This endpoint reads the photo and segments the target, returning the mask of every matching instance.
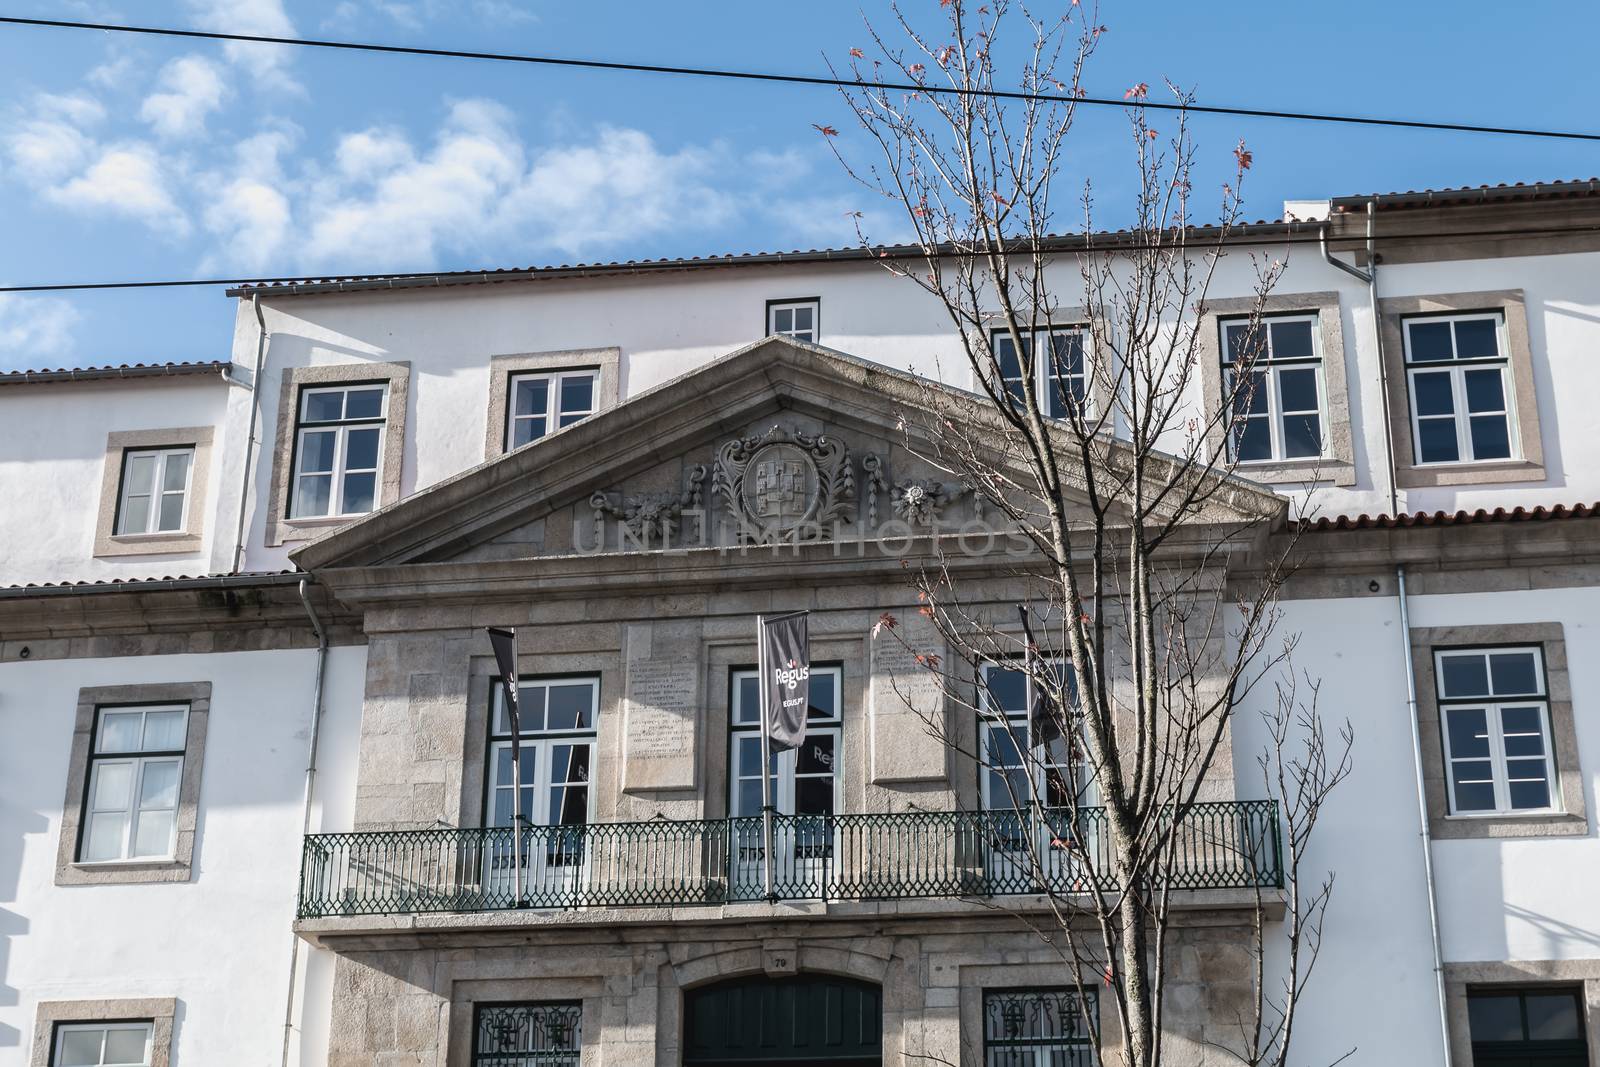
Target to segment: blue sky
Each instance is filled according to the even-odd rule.
[[[845,152],[865,151],[832,90],[166,40],[87,32],[0,26],[0,280],[9,283],[455,269],[852,244],[851,210],[864,210],[877,235],[894,236],[892,215],[842,175],[812,124],[838,126]],[[1600,5],[1455,3],[1103,2],[1101,20],[1110,28],[1085,78],[1089,92],[1117,97],[1131,84],[1170,79],[1195,89],[1203,102],[1592,130],[1600,71],[1588,53],[1600,32]],[[373,40],[406,44],[811,73],[865,41],[862,18],[887,19],[887,3],[716,1],[677,4],[520,0],[0,0],[0,11],[19,15]],[[1600,145],[1218,118],[1196,123],[1206,161],[1199,180],[1220,185],[1241,136],[1255,153],[1246,199],[1251,217],[1277,217],[1284,199],[1491,182],[1582,177],[1600,173]],[[0,369],[227,356],[233,303],[207,289],[0,297]],[[1125,197],[1130,166],[1121,114],[1105,111],[1079,123],[1066,165],[1070,181],[1093,180],[1108,223]],[[904,0],[913,16],[937,18],[937,0]]]

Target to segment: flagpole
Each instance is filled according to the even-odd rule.
[[[763,871],[765,895],[769,901],[775,899],[773,859],[774,834],[773,827],[773,802],[771,786],[771,756],[769,678],[770,665],[767,661],[764,616],[758,615],[758,670],[760,674],[759,699],[761,714],[762,760],[761,770],[763,834]]]

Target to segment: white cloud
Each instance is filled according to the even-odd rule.
[[[202,191],[206,204],[202,217],[207,230],[221,239],[221,245],[202,260],[201,269],[206,272],[233,267],[256,272],[282,265],[293,222],[293,208],[288,191],[292,185],[285,180],[280,158],[292,149],[299,130],[287,128],[264,131],[241,141],[234,149],[234,171],[231,177],[212,173],[201,178]]]
[[[80,319],[79,313],[67,302],[59,298],[0,294],[0,363],[19,369],[29,364],[37,370],[39,358],[53,356],[71,348],[73,330]]]
[[[428,24],[448,19],[460,20],[466,7],[477,22],[492,24],[487,28],[492,31],[537,21],[538,17],[528,0],[471,0],[470,5],[457,0],[339,0],[321,22],[324,27],[345,29],[354,28],[371,19],[384,20],[407,32],[422,31]]]
[[[200,27],[212,31],[275,37],[292,37],[296,35],[294,24],[285,11],[281,0],[188,0],[188,5]],[[303,87],[287,72],[293,61],[293,46],[231,42],[224,45],[224,51],[230,62],[246,68],[260,84],[297,95],[303,93]]]
[[[230,91],[219,65],[201,56],[189,55],[171,61],[163,69],[158,83],[163,91],[153,93],[145,97],[139,114],[161,137],[172,138],[194,137],[204,132],[206,117],[221,107]]]
[[[357,182],[373,181],[385,174],[413,162],[414,154],[410,143],[401,132],[375,128],[342,137],[336,151],[336,161],[340,172],[344,177]]]
[[[137,142],[125,142],[105,148],[83,173],[46,191],[47,198],[70,208],[96,210],[129,217],[160,231],[180,237],[188,233],[188,219],[175,201],[159,156],[151,146]]]
[[[94,149],[94,142],[70,123],[43,119],[30,119],[8,131],[5,138],[5,147],[14,171],[26,181],[36,186],[54,182],[81,168],[88,160]]]
[[[140,68],[131,55],[123,54],[91,69],[85,77],[86,81],[101,88],[119,92],[126,92],[130,81],[139,74]]]
[[[40,112],[60,118],[79,126],[91,125],[104,120],[106,112],[99,100],[87,93],[80,92],[68,94],[39,93],[35,98],[35,109]]]

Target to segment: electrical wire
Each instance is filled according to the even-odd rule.
[[[0,23],[22,26],[89,30],[237,43],[255,43],[439,58],[486,61],[610,71],[698,77],[878,91],[885,90],[1024,101],[1071,102],[1085,106],[1109,106],[1156,111],[1180,111],[1186,113],[1552,139],[1600,141],[1600,133],[1391,118],[1095,97],[1074,97],[1012,90],[978,89],[922,83],[902,83],[763,72],[393,45],[363,42],[98,23],[80,21],[0,16]]]
[[[664,270],[821,262],[819,252],[727,254],[688,259],[623,261],[619,262],[484,270],[443,270],[385,273],[330,273],[269,277],[227,277],[35,284],[0,286],[0,294],[194,287],[290,286],[345,282],[358,286],[435,279],[441,284],[468,284],[474,281],[510,281],[530,277],[552,277],[632,271],[642,273]],[[1415,240],[1436,242],[1494,240],[1517,237],[1600,236],[1600,225],[1513,228],[1378,234],[1376,242]],[[1093,240],[1081,247],[1049,248],[1045,254],[1063,256],[1097,252],[1113,254],[1137,251],[1173,251],[1179,246],[1173,242],[1119,240],[1119,233],[1091,234]],[[830,250],[830,262],[880,262],[924,259],[925,254],[919,247],[902,245]],[[1226,236],[1219,244],[1194,244],[1194,254],[1204,254],[1213,248],[1272,247],[1321,244],[1320,234],[1258,236]],[[1217,237],[1214,229],[1196,229],[1195,239]],[[1329,235],[1329,242],[1357,241],[1355,237]],[[1050,242],[1070,242],[1079,235],[1057,235]],[[961,254],[951,250],[946,256]]]

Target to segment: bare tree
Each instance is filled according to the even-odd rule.
[[[918,410],[906,412],[906,445],[998,511],[1032,551],[1010,566],[1027,602],[1021,618],[996,612],[989,588],[973,588],[937,549],[915,577],[920,604],[947,655],[913,647],[975,732],[930,715],[927,727],[982,768],[1013,814],[988,819],[985,832],[1047,893],[1050,921],[1039,933],[1059,948],[1071,982],[1104,982],[1115,1005],[1123,1061],[1131,1067],[1160,1065],[1174,887],[1191,883],[1196,854],[1227,854],[1248,873],[1273,849],[1286,848],[1284,889],[1256,880],[1253,999],[1220,1051],[1246,1065],[1286,1064],[1296,1012],[1316,960],[1332,877],[1301,892],[1301,862],[1320,809],[1350,768],[1348,726],[1330,742],[1311,699],[1294,683],[1293,638],[1275,633],[1296,539],[1285,507],[1242,485],[1232,470],[1262,383],[1262,303],[1283,269],[1282,259],[1251,256],[1254,307],[1219,379],[1220,403],[1203,404],[1198,318],[1241,216],[1241,187],[1253,160],[1241,141],[1209,224],[1193,225],[1196,145],[1183,109],[1160,113],[1161,128],[1137,105],[1127,112],[1137,182],[1121,231],[1096,236],[1090,184],[1067,189],[1068,137],[1077,116],[1084,70],[1104,32],[1096,11],[1074,0],[1060,17],[1043,21],[1002,1],[941,0],[943,22],[934,35],[894,9],[893,39],[868,25],[874,57],[852,48],[849,62],[861,86],[843,94],[876,153],[863,165],[835,149],[848,173],[902,209],[913,235],[912,254],[883,255],[884,266],[937,300],[949,316],[981,396],[966,400],[930,388]],[[1271,825],[1218,819],[1207,808],[1221,780],[1231,780],[1231,723],[1253,692],[1273,690],[1263,782],[1280,803],[1284,845]],[[1032,730],[1020,739],[1003,713],[996,666],[1025,679]],[[996,83],[997,55],[1020,56],[1021,85]],[[1255,559],[1248,579],[1229,571],[1232,558],[1247,551]],[[909,647],[917,643],[887,615],[880,626]],[[1126,92],[1131,105],[1143,103],[1150,89],[1141,83]],[[1179,106],[1191,96],[1168,84]],[[1021,24],[1024,40],[1001,40]]]

